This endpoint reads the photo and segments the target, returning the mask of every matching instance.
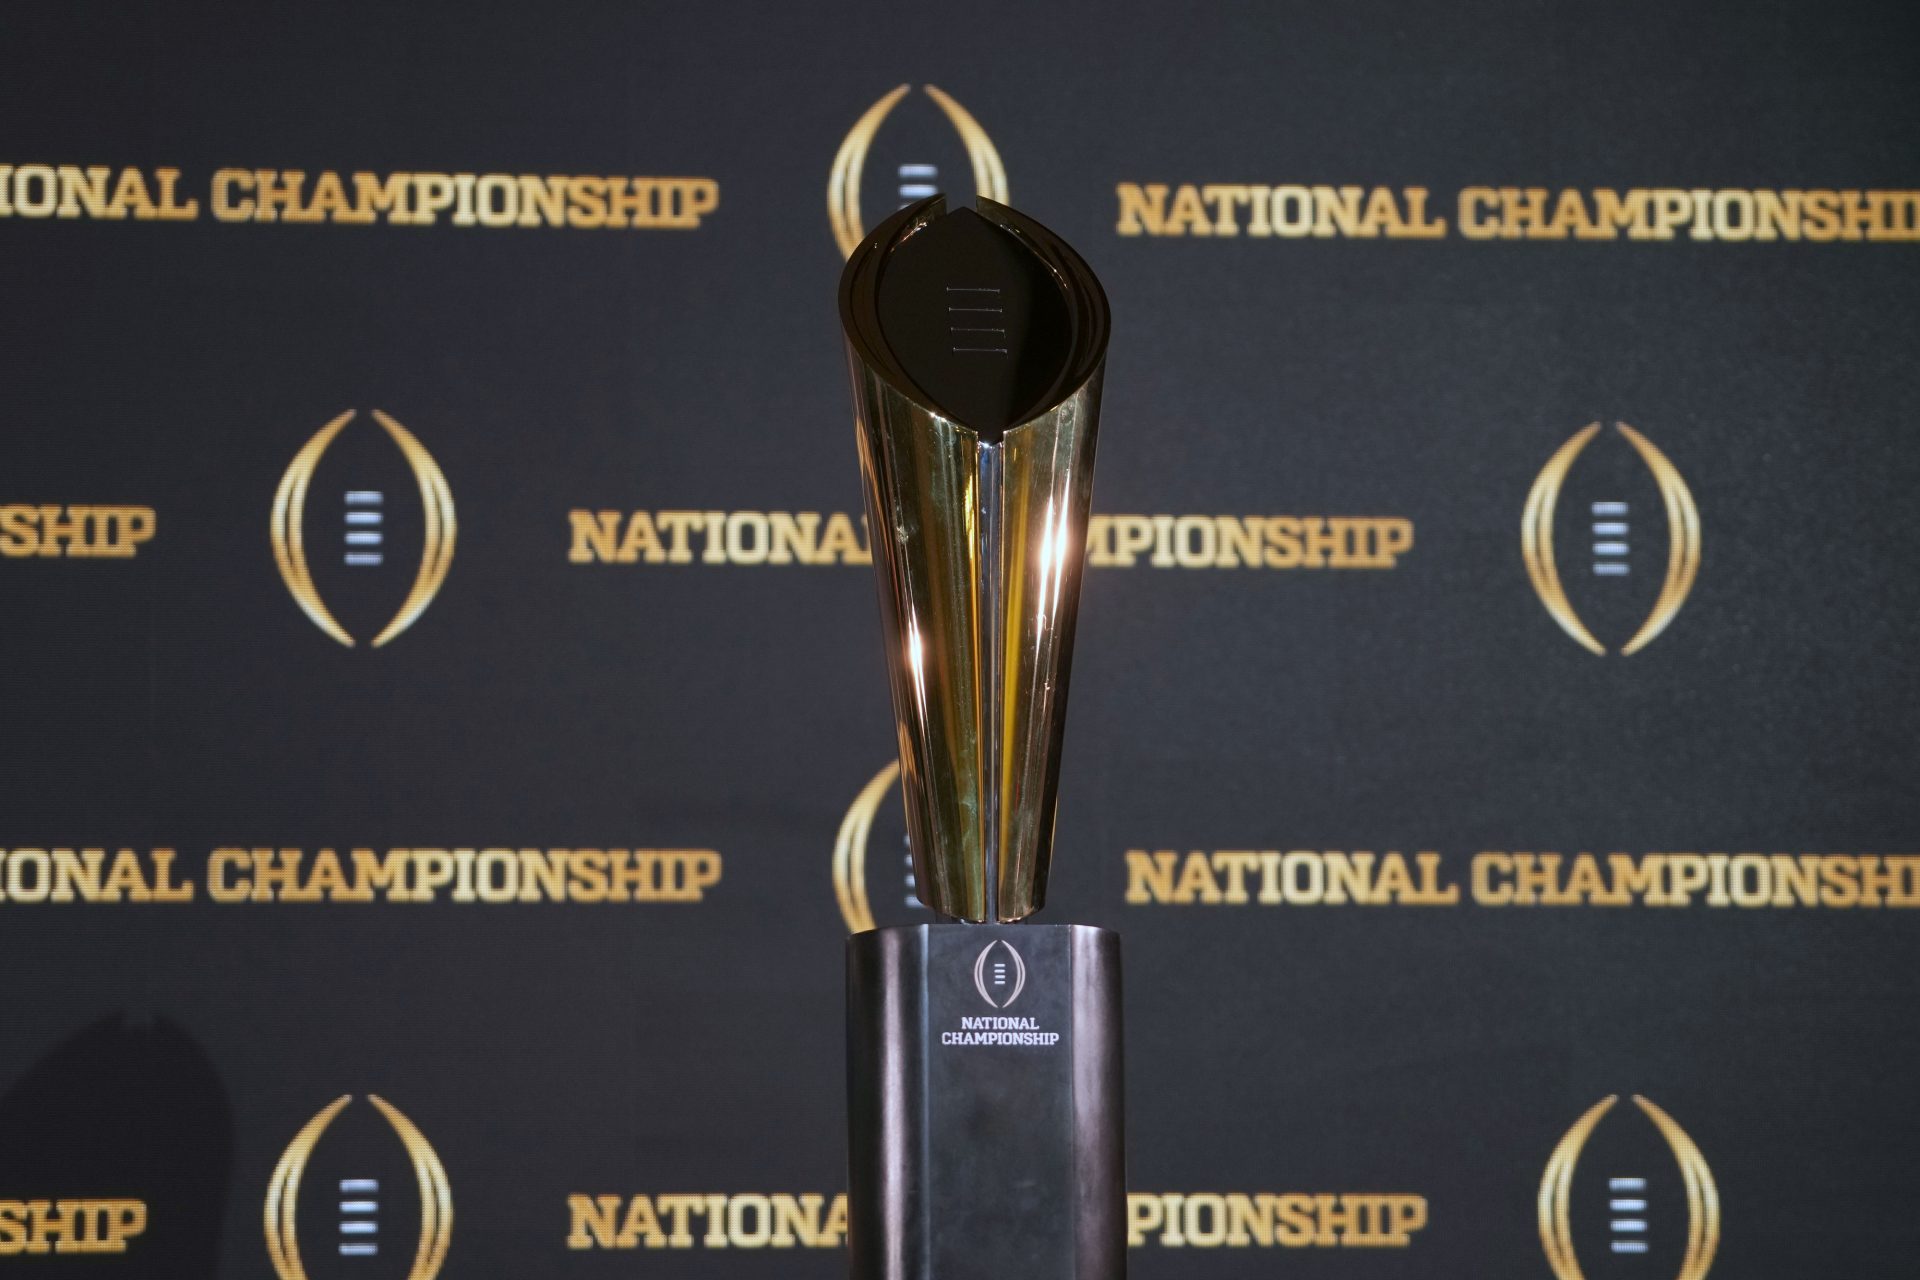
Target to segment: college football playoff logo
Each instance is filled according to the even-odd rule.
[[[435,1280],[448,1253],[453,1214],[449,1182],[439,1157],[418,1128],[394,1106],[375,1094],[367,1097],[386,1125],[358,1112],[336,1129],[335,1122],[354,1100],[351,1094],[335,1099],[307,1122],[286,1147],[272,1176],[264,1205],[264,1231],[269,1258],[279,1280],[329,1280],[333,1277],[390,1277],[394,1280]],[[413,1205],[402,1190],[410,1180],[414,1188]],[[319,1142],[332,1128],[334,1137],[322,1151]],[[303,1258],[302,1234],[311,1238]],[[417,1233],[405,1228],[417,1219]]]
[[[995,1009],[1006,1009],[1017,1000],[1024,989],[1027,973],[1023,958],[1009,942],[999,939],[987,944],[977,956],[973,969],[974,984],[982,999]]]
[[[849,256],[866,235],[867,222],[862,212],[862,186],[880,127],[913,87],[903,83],[874,103],[856,122],[838,149],[830,174],[827,201],[832,231],[843,256]],[[940,143],[923,129],[889,154],[885,182],[891,209],[953,188],[950,176],[943,182],[943,173],[955,167],[954,161],[939,159]],[[1003,164],[991,140],[973,116],[953,98],[935,86],[925,85],[922,92],[937,106],[961,142],[975,193],[1000,203],[1007,203],[1007,182]]]
[[[864,786],[847,811],[836,836],[831,865],[836,901],[848,932],[858,933],[886,925],[926,922],[934,917],[918,898],[917,883],[901,803],[886,804],[889,797],[898,796],[899,763],[891,760]]]
[[[1595,1104],[1566,1131],[1548,1161],[1538,1190],[1538,1229],[1549,1266],[1557,1280],[1600,1280],[1604,1277],[1672,1275],[1678,1280],[1705,1280],[1719,1244],[1721,1215],[1718,1191],[1711,1171],[1697,1145],[1671,1116],[1646,1098],[1635,1095],[1631,1101],[1652,1126],[1611,1127],[1605,1142],[1594,1142],[1596,1129],[1620,1099],[1614,1094]],[[1599,1147],[1592,1162],[1603,1166],[1575,1179],[1583,1151]]]
[[[349,409],[321,428],[294,457],[280,481],[271,513],[270,538],[280,576],[299,607],[322,632],[347,648],[357,643],[321,589],[325,582],[375,620],[372,647],[382,647],[411,626],[431,604],[447,575],[455,549],[457,525],[451,492],[439,465],[415,436],[390,416],[376,409],[371,415],[405,467],[395,469],[392,455],[364,442],[334,468],[341,476],[323,488],[327,500],[321,509],[312,511],[316,472],[356,413]],[[406,566],[396,548],[417,539],[420,548],[417,566],[403,596],[394,569]],[[417,492],[417,504],[405,491],[407,478]]]
[[[1609,652],[1571,598],[1556,544],[1556,523],[1559,516],[1560,544],[1574,543],[1590,552],[1584,559],[1571,554],[1566,558],[1586,570],[1577,576],[1586,610],[1620,626],[1623,634],[1641,618],[1617,652],[1629,656],[1646,647],[1672,623],[1693,588],[1701,558],[1701,520],[1689,488],[1667,456],[1630,425],[1615,422],[1612,436],[1631,446],[1597,462],[1572,515],[1560,515],[1573,464],[1603,432],[1597,421],[1575,433],[1551,457],[1536,477],[1523,512],[1520,549],[1532,586],[1550,616],[1574,640],[1597,656]],[[1639,552],[1651,530],[1643,511],[1655,505],[1663,511],[1666,537],[1665,557],[1645,557]]]

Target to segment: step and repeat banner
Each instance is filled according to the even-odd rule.
[[[1126,943],[1130,1265],[1142,1280],[1899,1276],[1918,1249],[1920,853],[1916,695],[1920,124],[1912,17],[1899,7],[1487,3],[897,10],[879,5],[11,6],[0,18],[0,603],[0,1270],[21,1275],[390,1279],[834,1276],[845,1266],[842,938],[925,916],[914,904],[834,291],[844,254],[889,209],[935,190],[1009,200],[1077,245],[1111,293],[1113,338],[1049,919],[1114,927]]]

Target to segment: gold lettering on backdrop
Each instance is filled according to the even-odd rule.
[[[1132,1247],[1404,1248],[1429,1221],[1426,1197],[1409,1194],[1134,1193],[1128,1195],[1128,1243]],[[569,1250],[733,1248],[842,1248],[846,1231],[846,1195],[802,1194],[569,1194],[566,1246]]]
[[[207,857],[203,876],[207,898],[217,904],[306,903],[671,903],[700,903],[722,878],[723,856],[711,849],[561,849],[462,847],[439,849],[314,849],[235,846],[215,849]],[[174,849],[137,850],[93,848],[0,849],[0,906],[52,903],[191,902],[200,883],[176,873]]]
[[[217,221],[375,224],[501,228],[569,227],[621,229],[695,228],[719,205],[719,184],[711,178],[417,173],[318,172],[310,183],[304,171],[222,169],[213,174],[211,207]]]
[[[1920,239],[1920,191],[1895,190],[1642,188],[1551,188],[1535,186],[1467,186],[1452,199],[1459,236],[1471,240],[1693,242],[1912,242]],[[1306,184],[1185,184],[1118,182],[1116,233],[1122,236],[1283,239],[1328,238],[1432,240],[1449,237],[1448,221],[1429,212],[1433,194],[1427,187]]]
[[[175,881],[173,849],[151,849],[144,857],[131,849],[117,849],[110,859],[105,848],[89,848],[22,848],[0,851],[0,902],[19,904],[59,903],[188,902],[194,899],[195,885],[191,880]]]
[[[1920,855],[1653,852],[1642,855],[1483,851],[1470,858],[1466,897],[1439,852],[1424,851],[1408,856],[1396,851],[1242,850],[1189,851],[1132,849],[1125,852],[1127,879],[1124,900],[1131,905],[1224,906],[1457,906],[1464,902],[1483,907],[1691,907],[1754,909],[1909,909],[1920,907]]]
[[[89,1254],[126,1253],[129,1241],[145,1232],[148,1222],[148,1206],[144,1201],[129,1199],[40,1199],[32,1200],[0,1200],[0,1257],[23,1254]]]
[[[1608,854],[1604,861],[1587,852],[1566,857],[1554,852],[1485,852],[1475,855],[1472,867],[1473,900],[1488,907],[1625,906],[1667,907],[1864,909],[1920,907],[1920,857],[1830,854],[1690,853]]]
[[[337,850],[255,848],[216,849],[209,859],[208,894],[216,902],[422,903],[443,900],[459,903],[641,903],[700,902],[721,877],[722,857],[712,850],[458,848],[389,850],[383,857],[368,849],[353,849],[343,858]]]
[[[189,221],[199,217],[198,201],[177,196],[178,168],[153,169],[150,181],[140,169],[124,168],[117,173],[105,166],[25,164],[0,164],[0,217],[123,220]]]
[[[1173,515],[1095,515],[1087,530],[1088,565],[1099,568],[1276,569],[1392,569],[1414,545],[1414,523],[1405,517]],[[865,565],[871,562],[864,517],[842,513],[725,511],[635,511],[574,509],[568,512],[568,562],[578,564]]]
[[[568,1249],[701,1248],[839,1248],[846,1233],[846,1195],[741,1194],[568,1196],[570,1229],[566,1242]]]
[[[138,547],[153,538],[158,523],[152,507],[107,505],[0,504],[0,555],[9,558],[36,557],[74,557],[129,558],[137,554]]]
[[[1088,565],[1096,567],[1133,567],[1138,563],[1157,568],[1214,569],[1253,568],[1286,569],[1391,569],[1414,544],[1414,523],[1403,517],[1240,516],[1223,515],[1095,515],[1088,523]]]
[[[707,177],[492,174],[419,172],[374,173],[228,167],[214,170],[206,185],[206,203],[215,221],[268,223],[526,228],[542,227],[668,229],[694,229],[719,206],[719,183]],[[0,164],[0,218],[194,221],[200,217],[201,200],[179,195],[179,168],[138,169],[72,165]]]
[[[1428,1224],[1427,1198],[1409,1194],[1337,1194],[1153,1193],[1135,1192],[1128,1195],[1128,1244],[1135,1248],[1150,1243],[1172,1248],[1321,1247],[1408,1247],[1414,1233]]]
[[[1410,859],[1400,852],[1235,850],[1178,852],[1131,850],[1126,855],[1128,882],[1125,899],[1130,904],[1278,905],[1447,906],[1460,902],[1460,886],[1443,880],[1441,854],[1418,852]]]
[[[1250,237],[1436,239],[1447,235],[1446,222],[1428,215],[1429,189],[1422,187],[1393,188],[1378,186],[1194,184],[1120,183],[1116,187],[1119,203],[1117,233],[1124,236],[1189,236]]]
[[[597,511],[578,509],[568,512],[570,538],[569,563],[693,563],[759,565],[866,565],[871,563],[863,518],[840,513],[801,512]]]

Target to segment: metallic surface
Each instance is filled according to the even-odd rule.
[[[978,210],[1041,258],[1062,290],[1074,320],[1075,343],[1046,406],[993,443],[938,412],[900,366],[879,329],[874,301],[887,254],[944,212],[940,196],[897,212],[856,250],[843,276],[841,298],[898,738],[908,825],[920,895],[935,912],[964,921],[1019,920],[1043,905],[1050,859],[1072,647],[1090,504],[1096,425],[1107,335],[1107,301],[1085,264],[1058,238],[1015,212],[982,199]]]
[[[1072,1280],[1116,1280],[1125,1274],[1126,1248],[1120,952],[1118,936],[1104,929],[1073,925],[973,926],[946,924],[886,928],[853,935],[847,945],[850,1151],[848,1216],[850,1272],[854,1280],[1001,1280],[1009,1276]],[[1049,1045],[955,1045],[946,1036],[970,1020],[1024,1025],[1060,1038]],[[1013,951],[1008,996],[996,1001],[982,986],[986,960]]]

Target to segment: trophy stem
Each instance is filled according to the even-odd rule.
[[[1006,666],[1004,650],[998,639],[1004,634],[1005,599],[1004,512],[1005,474],[1003,445],[984,442],[978,446],[976,509],[978,524],[979,565],[977,618],[982,639],[977,648],[981,661],[982,715],[989,721],[999,716],[1004,705]],[[1001,725],[986,723],[980,727],[982,782],[980,829],[986,881],[986,921],[1000,920],[1002,843],[1005,826],[1002,820],[1002,754],[1006,747]]]

